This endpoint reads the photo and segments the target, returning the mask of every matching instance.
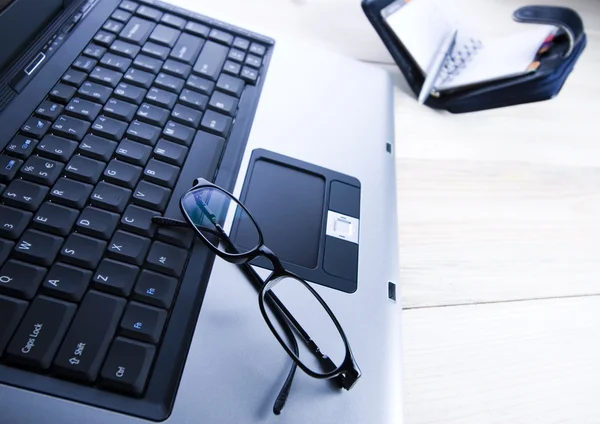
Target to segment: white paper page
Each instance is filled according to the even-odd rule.
[[[477,51],[456,76],[436,86],[437,90],[441,90],[479,83],[487,81],[521,75],[527,72],[528,68],[534,60],[538,51],[546,37],[555,31],[555,27],[547,25],[535,25],[532,29],[508,36],[486,41],[482,49]]]
[[[445,17],[445,14],[437,7],[435,0],[412,0],[397,11],[386,18],[387,23],[401,42],[406,48],[423,72],[425,73],[444,38],[452,31],[452,27]]]

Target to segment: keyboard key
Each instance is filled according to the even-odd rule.
[[[125,73],[131,64],[132,60],[115,54],[109,53],[105,53],[100,60],[100,63],[107,68],[117,71],[121,73]]]
[[[186,24],[185,20],[177,16],[171,14],[166,13],[162,17],[160,21],[166,24],[174,27],[182,31]]]
[[[206,96],[197,92],[188,89],[184,89],[181,93],[179,97],[180,102],[185,105],[194,108],[194,109],[205,110],[208,103],[209,98]]]
[[[23,125],[21,128],[21,132],[26,135],[39,139],[43,137],[48,130],[51,124],[51,122],[38,118],[34,117],[30,117]]]
[[[80,212],[54,203],[46,202],[40,208],[35,215],[32,224],[34,228],[61,236],[66,236],[70,231]],[[64,180],[63,178],[58,181]]]
[[[92,276],[92,271],[83,269],[62,263],[55,263],[52,267],[43,282],[41,290],[44,294],[66,300],[75,302],[79,302],[86,291]]]
[[[215,135],[202,131],[198,131],[191,146],[189,156],[195,158],[193,162],[195,166],[196,177],[200,176],[208,180],[212,181],[221,157],[224,149],[225,143],[224,139]]]
[[[169,117],[170,111],[166,109],[146,103],[143,103],[138,110],[136,116],[140,120],[156,126],[163,127],[166,123]]]
[[[144,171],[144,179],[151,182],[161,185],[172,189],[176,182],[179,172],[179,168],[157,160],[151,159],[146,167]]]
[[[119,145],[116,151],[115,157],[121,161],[128,162],[134,165],[145,166],[149,158],[152,151],[152,147],[126,139],[124,139]]]
[[[2,318],[0,321],[0,357],[3,353],[5,348],[17,327],[29,305],[24,301],[0,295],[0,311],[2,311]]]
[[[210,28],[206,26],[196,22],[188,22],[185,27],[185,31],[186,31],[204,38],[208,37],[210,30]]]
[[[111,88],[93,82],[87,81],[78,89],[78,94],[85,99],[91,100],[98,103],[102,104],[106,103],[112,92]]]
[[[115,338],[101,372],[101,384],[106,387],[112,389],[122,392],[138,395],[142,395],[152,365],[155,352],[155,347],[151,345],[122,338]]]
[[[93,184],[97,183],[105,167],[105,163],[79,155],[75,155],[66,166],[65,173],[69,178],[75,179],[86,183]]]
[[[105,30],[109,32],[115,33],[115,34],[120,32],[123,29],[124,25],[123,23],[114,20],[108,19],[102,27]]]
[[[233,35],[217,29],[212,29],[209,34],[208,38],[210,39],[226,45],[229,46],[233,43],[234,37]]]
[[[122,22],[127,22],[130,18],[132,16],[131,13],[121,9],[116,9],[111,16],[112,19]]]
[[[237,109],[238,99],[218,91],[215,91],[211,97],[209,102],[209,106],[213,109],[230,116],[234,116]]]
[[[48,266],[52,264],[63,242],[63,238],[29,229],[23,235],[15,247],[15,257],[22,260],[45,266]]]
[[[265,54],[266,50],[266,49],[264,46],[257,43],[253,43],[250,45],[249,52],[259,56],[263,56]]]
[[[144,71],[150,72],[155,74],[159,71],[163,64],[161,60],[157,59],[141,54],[134,59],[133,66],[134,66]]]
[[[137,106],[131,103],[126,102],[122,100],[111,98],[105,105],[103,109],[104,115],[127,122],[130,122],[133,118],[137,109]]]
[[[95,380],[122,315],[126,303],[124,299],[91,290],[86,294],[54,361],[54,369],[58,374],[78,380],[90,382]]]
[[[83,54],[85,55],[93,58],[97,60],[98,59],[106,52],[106,48],[92,43],[91,43],[84,49]]]
[[[114,212],[121,213],[125,208],[131,195],[131,190],[113,185],[105,182],[100,182],[96,187],[90,199],[91,205]]]
[[[133,193],[133,203],[148,208],[156,210],[160,212],[164,211],[171,195],[171,190],[145,181],[140,181]]]
[[[150,87],[154,79],[154,74],[138,69],[130,68],[124,76],[124,80],[147,89]]]
[[[19,134],[17,134],[6,147],[6,153],[21,159],[27,159],[33,151],[37,145],[38,140]],[[7,169],[4,168],[9,164],[11,159],[3,159],[9,156],[2,155],[0,158],[0,181],[4,180],[2,175],[7,176],[6,171],[9,175],[14,165],[18,169],[15,163]]]
[[[201,128],[213,133],[219,136],[223,137],[227,137],[232,123],[232,118],[216,112],[209,110],[204,114],[201,124]]]
[[[67,206],[79,209],[83,208],[89,197],[93,189],[92,185],[87,184],[67,178],[59,178],[57,182],[52,189],[50,193],[50,200],[57,203]]]
[[[74,141],[52,135],[46,135],[37,146],[36,151],[39,155],[52,159],[64,162],[68,161],[77,147],[77,143]]]
[[[170,309],[178,285],[178,281],[174,278],[170,277],[147,270],[143,270],[135,286],[134,291],[133,298],[141,302],[167,309]]]
[[[131,43],[138,45],[144,44],[153,30],[155,26],[155,24],[147,20],[137,17],[133,17],[126,25],[120,33],[119,38]]]
[[[140,47],[135,45],[121,40],[117,40],[110,46],[109,50],[114,53],[125,57],[133,60],[140,50]]]
[[[49,368],[62,339],[67,330],[76,311],[76,305],[71,303],[44,296],[38,296],[34,300],[17,329],[5,353],[7,358],[11,362],[21,364],[33,368],[44,370]]]
[[[46,273],[46,268],[14,260],[8,260],[0,270],[0,294],[4,294],[10,296],[28,300],[32,299],[35,295]]]
[[[155,226],[151,221],[153,216],[159,215],[158,212],[143,208],[133,205],[129,205],[125,211],[121,220],[121,227],[123,229],[143,236],[152,237],[155,231]]]
[[[176,277],[180,277],[186,264],[187,256],[187,251],[181,248],[155,240],[152,245],[146,260],[146,266],[150,269],[158,272]]]
[[[114,91],[114,95],[118,98],[138,105],[142,102],[146,94],[146,90],[136,86],[121,82]]]
[[[215,87],[215,83],[204,78],[192,74],[186,82],[187,87],[206,95],[211,95]]]
[[[125,297],[129,296],[138,274],[139,270],[137,266],[116,261],[109,259],[103,259],[94,275],[93,284],[94,288],[103,291]]]
[[[154,149],[154,157],[165,162],[178,166],[182,166],[184,162],[187,155],[188,149],[187,147],[161,139],[158,143]]]
[[[76,92],[76,88],[72,86],[66,85],[62,83],[57,83],[54,87],[49,94],[50,99],[61,103],[66,104]]]
[[[241,69],[241,65],[238,63],[234,62],[230,60],[227,60],[224,65],[224,69],[223,70],[224,72],[233,76],[238,76],[240,73]]]
[[[146,254],[150,245],[150,239],[122,231],[118,230],[115,234],[109,244],[107,255],[111,258],[136,265],[141,265],[146,257]]]
[[[20,168],[23,163],[23,161],[4,154],[0,156],[0,182],[7,183],[13,180]]]
[[[187,78],[192,70],[191,66],[177,61],[176,60],[168,59],[163,65],[162,70],[165,72],[181,78]]]
[[[183,62],[189,65],[193,65],[199,54],[205,42],[205,40],[190,34],[185,33],[180,36],[172,50],[170,56],[172,58]]]
[[[85,80],[87,76],[86,72],[82,72],[71,68],[65,72],[65,73],[62,77],[62,81],[66,84],[71,85],[75,87],[79,87]]]
[[[35,211],[40,206],[49,190],[49,188],[41,185],[18,179],[10,184],[3,193],[2,199],[5,204],[29,211]]]
[[[36,115],[40,117],[50,121],[54,121],[60,114],[63,110],[64,106],[58,103],[47,100],[44,100],[38,107],[35,112]]]
[[[77,233],[74,233],[69,236],[60,252],[61,259],[65,262],[84,268],[91,269],[96,269],[101,259],[107,244],[106,241],[101,240]]]
[[[166,310],[161,309],[135,302],[130,302],[126,309],[120,324],[120,334],[126,337],[146,342],[155,344],[159,341],[163,331],[167,316]]]
[[[0,239],[0,263],[4,263],[10,254],[14,247],[15,243],[10,241]]]
[[[172,110],[177,100],[177,95],[173,93],[154,87],[152,87],[148,92],[146,96],[146,100],[150,103]]]
[[[244,51],[248,50],[250,43],[248,40],[238,37],[236,37],[233,42],[233,47]]]
[[[136,14],[149,19],[158,23],[163,13],[156,9],[146,6],[141,6],[137,9]]]
[[[97,62],[96,60],[88,57],[82,56],[81,56],[73,62],[72,67],[87,74],[88,73],[96,66]]]
[[[153,41],[157,43],[171,47],[174,46],[181,33],[180,31],[171,27],[160,24],[154,28],[152,33],[149,38]]]
[[[166,60],[170,52],[170,48],[151,42],[146,42],[142,48],[142,52],[149,56],[162,60]]]
[[[154,82],[155,86],[171,91],[175,93],[179,93],[183,88],[185,80],[163,73],[159,73],[157,77]]]
[[[132,13],[134,13],[138,7],[138,4],[132,1],[126,0],[125,0],[120,3],[119,7]]]
[[[169,121],[166,125],[163,131],[163,136],[166,138],[184,145],[189,146],[193,139],[195,134],[195,130],[191,128],[181,124],[171,121]]]
[[[128,138],[136,140],[151,146],[155,145],[161,132],[160,128],[149,124],[134,120],[130,125],[126,132]]]
[[[242,68],[241,75],[242,79],[249,83],[254,84],[256,83],[258,76],[258,71],[252,68],[245,66]]]
[[[137,183],[142,172],[142,168],[123,162],[113,159],[106,168],[103,175],[107,182],[129,188],[133,188]]]
[[[65,115],[61,115],[56,121],[52,127],[54,133],[58,135],[78,141],[82,140],[90,126],[89,122],[75,118]]]
[[[228,53],[228,48],[212,41],[207,41],[204,46],[193,68],[193,71],[211,80],[216,80],[222,68]]]
[[[0,237],[3,238],[14,240],[18,239],[26,228],[33,215],[29,212],[18,209],[15,209],[4,205],[0,205]]]
[[[97,66],[90,74],[88,78],[92,81],[115,88],[124,74],[102,67]]]
[[[127,123],[111,118],[101,115],[94,122],[91,127],[92,132],[96,135],[105,138],[113,140],[118,141],[122,138],[128,126]]]
[[[78,152],[83,155],[106,162],[110,159],[117,145],[116,142],[90,134],[89,133],[79,145]]]
[[[46,185],[53,185],[60,174],[64,166],[64,164],[37,156],[31,156],[20,169],[20,174],[24,179]]]
[[[66,113],[80,119],[85,120],[91,122],[95,120],[99,113],[102,107],[100,104],[91,101],[78,98],[73,98],[66,107]]]
[[[239,98],[243,90],[245,84],[243,80],[227,75],[222,74],[219,78],[216,85],[219,90],[223,92],[234,96]]]
[[[77,220],[76,227],[77,231],[100,239],[107,240],[111,238],[119,220],[119,215],[114,213],[88,206],[82,212]]]
[[[171,114],[173,121],[181,123],[192,127],[193,128],[198,128],[200,124],[200,121],[203,113],[178,103],[173,110]]]
[[[93,39],[96,43],[101,45],[104,46],[109,46],[116,39],[116,35],[112,33],[104,31],[99,31],[93,38]]]
[[[243,62],[245,57],[245,53],[243,51],[235,49],[232,48],[229,52],[228,57],[228,59],[238,62]]]

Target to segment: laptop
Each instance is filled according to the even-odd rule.
[[[384,70],[253,27],[253,22],[230,22],[227,16],[206,16],[210,2],[163,3],[153,0],[0,0],[0,231],[0,424],[27,424],[48,421],[64,424],[135,423],[403,423],[401,319],[397,234],[392,82]],[[265,244],[279,257],[285,269],[303,279],[326,303],[342,327],[361,375],[352,387],[340,388],[339,378],[317,379],[297,367],[283,410],[276,416],[273,406],[294,362],[261,313],[258,288],[249,283],[245,270],[215,254],[191,227],[158,225],[154,216],[183,220],[180,200],[199,178],[240,199],[261,229]],[[270,263],[255,257],[250,268],[265,280],[272,271]],[[284,306],[311,314],[319,308],[292,297]],[[310,335],[315,341],[323,336],[318,325]]]

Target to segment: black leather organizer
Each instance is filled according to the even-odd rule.
[[[541,57],[538,69],[534,72],[521,76],[440,92],[438,97],[431,96],[425,101],[426,105],[436,109],[446,110],[452,113],[462,113],[546,100],[555,97],[561,89],[586,45],[586,36],[581,18],[573,9],[551,6],[526,6],[514,11],[513,18],[517,22],[537,24],[549,24],[557,26],[559,30],[553,42],[550,50]],[[389,51],[406,79],[411,90],[418,95],[424,82],[425,77],[402,43],[384,21],[380,11],[395,1],[393,0],[362,0],[362,9]]]

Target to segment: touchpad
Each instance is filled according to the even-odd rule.
[[[292,168],[264,159],[255,162],[248,189],[245,195],[244,204],[258,223],[263,233],[265,243],[281,260],[312,269],[317,266],[322,222],[325,202],[325,180],[320,176],[305,171]],[[242,239],[238,241],[242,245],[251,244]]]
[[[253,152],[240,199],[255,219],[263,234],[265,245],[277,255],[288,270],[307,280],[347,292],[355,292],[357,283],[358,251],[358,217],[360,198],[360,185],[357,179],[333,171],[260,149]],[[248,232],[234,226],[233,237],[237,245],[250,246],[255,240],[246,240]],[[271,268],[269,262],[262,257],[252,263],[262,267]]]

